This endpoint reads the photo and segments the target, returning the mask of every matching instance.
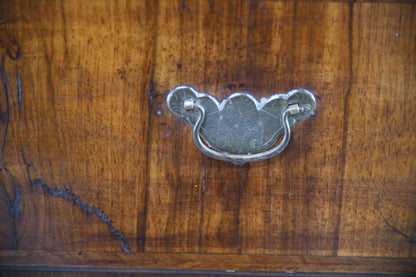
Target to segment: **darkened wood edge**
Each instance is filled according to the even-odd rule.
[[[130,274],[134,273],[148,276],[148,274],[168,275],[195,276],[259,276],[290,277],[319,277],[323,276],[340,277],[393,277],[397,276],[400,277],[416,276],[414,274],[404,273],[344,273],[322,272],[274,272],[244,271],[225,271],[203,270],[180,270],[148,269],[128,269],[124,268],[120,269],[114,268],[91,268],[59,267],[1,267],[0,265],[0,271],[11,271],[16,273],[19,272],[40,272],[46,276],[53,276],[48,274],[49,273],[54,274],[60,272],[76,272],[77,274],[86,273],[104,273],[109,274],[114,273],[118,276],[121,274]]]
[[[196,254],[170,253],[143,253],[101,252],[33,251],[8,250],[0,252],[0,266],[7,267],[35,267],[39,268],[50,267],[54,269],[61,267],[82,270],[89,268],[103,268],[114,271],[140,272],[151,269],[184,270],[212,270],[224,272],[228,270],[239,271],[264,271],[287,272],[325,272],[396,273],[416,273],[416,258],[353,257],[313,257],[291,256],[251,255]]]
[[[416,0],[296,0],[294,1],[299,3],[306,2],[319,2],[338,3],[359,3],[357,4],[364,3],[380,3],[393,4],[416,3]],[[275,2],[288,2],[288,0],[270,0],[268,1]],[[257,1],[259,0],[253,0],[255,1],[253,2]]]

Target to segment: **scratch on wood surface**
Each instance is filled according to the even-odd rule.
[[[13,202],[13,206],[11,203],[10,198],[3,183],[1,182],[0,181],[0,185],[5,196],[9,212],[12,222],[12,230],[13,244],[13,248],[16,249],[18,248],[17,233],[17,220],[20,214],[20,201],[21,197],[18,189],[16,185],[14,183],[13,187],[15,191],[15,197]]]
[[[6,109],[4,114],[2,118],[5,123],[5,125],[3,133],[3,138],[1,148],[1,164],[3,168],[4,166],[4,154],[5,144],[8,126],[9,118],[9,108],[8,95],[7,78],[6,73],[4,69],[4,56],[2,55],[0,70],[2,76],[3,92],[5,99]]]
[[[149,203],[149,190],[150,176],[149,172],[150,164],[149,166],[150,156],[150,148],[149,146],[152,138],[152,134],[148,129],[146,136],[146,145],[149,147],[146,147],[146,158],[145,167],[146,177],[145,200],[146,204],[144,207],[144,221],[142,225],[145,226],[147,225],[147,219],[148,207],[147,203]],[[149,105],[150,107],[148,112],[147,127],[152,126],[152,110],[154,99],[153,100],[154,93],[153,91],[154,87],[153,83],[153,79],[151,79],[148,86],[147,93],[149,101]],[[143,233],[143,239],[137,240],[140,245],[144,251],[146,244],[146,229],[140,231],[138,226],[137,232],[138,234]],[[154,74],[154,68],[152,68],[152,77]],[[136,225],[139,226],[139,224]]]
[[[153,105],[153,80],[151,80],[149,84],[148,90],[147,92],[149,100],[150,107],[154,106]]]
[[[396,233],[400,235],[406,239],[409,243],[416,244],[416,239],[411,237],[400,230],[389,222],[383,214],[380,207],[379,203],[381,200],[379,194],[377,197],[378,199],[374,205],[374,209],[379,213],[379,215],[386,225],[390,228]]]
[[[36,179],[32,180],[30,176],[30,169],[32,166],[24,157],[23,151],[22,156],[27,169],[27,177],[31,186],[38,188],[42,188],[45,193],[55,196],[60,197],[73,203],[85,210],[89,213],[97,215],[101,220],[105,222],[108,228],[111,233],[119,238],[121,242],[123,248],[126,253],[130,253],[131,251],[129,246],[127,240],[123,234],[113,226],[112,221],[100,208],[101,207],[93,206],[83,200],[74,192],[72,188],[63,187],[65,189],[55,188],[51,187],[41,179]]]
[[[353,84],[353,27],[354,5],[353,3],[350,3],[349,8],[348,39],[349,55],[348,59],[349,63],[349,77],[348,86],[345,94],[344,101],[344,108],[343,126],[341,142],[342,143],[340,156],[341,156],[340,176],[341,176],[340,190],[337,199],[339,209],[338,212],[337,221],[335,229],[335,233],[336,239],[334,248],[334,252],[337,253],[340,247],[340,234],[341,218],[343,202],[343,196],[345,176],[346,165],[347,163],[346,158],[346,151],[348,135],[349,125],[348,117],[349,113],[348,113],[350,105],[351,92]]]
[[[393,225],[389,223],[389,222],[383,215],[379,210],[380,216],[388,227],[389,227],[395,232],[404,237],[409,243],[416,244],[416,239],[409,236],[404,233],[397,228]]]
[[[22,96],[21,81],[21,77],[19,72],[17,68],[16,70],[17,82],[17,87],[18,103],[18,109],[20,113],[22,109]]]
[[[12,222],[12,233],[13,239],[14,249],[18,249],[17,234],[16,226],[17,224],[17,220],[20,214],[20,202],[21,196],[16,183],[14,177],[8,169],[5,164],[4,159],[4,152],[6,144],[6,139],[9,121],[9,113],[10,109],[7,82],[7,77],[6,72],[4,68],[4,55],[2,55],[1,61],[0,70],[2,77],[3,91],[5,99],[5,108],[4,121],[5,125],[4,127],[1,147],[0,158],[0,164],[1,166],[0,171],[4,171],[7,175],[8,179],[12,186],[14,191],[14,200],[12,201],[3,182],[0,182],[0,185],[5,196],[9,212]]]

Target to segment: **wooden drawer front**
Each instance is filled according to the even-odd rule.
[[[0,266],[127,268],[139,270],[148,268],[214,270],[285,271],[416,272],[416,74],[415,1],[396,3],[285,1],[171,1],[118,1],[102,0],[30,1],[22,0],[0,2],[1,87],[0,114],[1,145],[0,240]],[[285,151],[272,159],[238,166],[204,157],[192,142],[191,127],[168,112],[165,103],[166,94],[177,85],[189,85],[212,94],[220,100],[237,91],[248,91],[258,99],[302,87],[313,91],[317,100],[317,115],[295,125],[290,143]]]

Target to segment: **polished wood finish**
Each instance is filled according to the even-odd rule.
[[[368,257],[319,257],[267,255],[196,254],[170,253],[137,253],[85,251],[81,252],[55,251],[51,253],[44,251],[32,251],[11,250],[2,252],[0,257],[5,265],[54,267],[58,265],[66,267],[74,267],[80,271],[88,270],[92,267],[106,268],[123,271],[128,270],[134,271],[135,268],[144,269],[153,269],[157,268],[183,270],[212,270],[224,272],[257,271],[290,272],[312,272],[316,271],[329,272],[343,271],[354,272],[381,272],[392,273],[397,272],[402,273],[411,272],[414,268],[414,258],[390,258]]]
[[[148,273],[121,273],[99,272],[83,272],[75,271],[77,272],[45,271],[5,271],[5,272],[0,273],[0,277],[75,277],[136,277],[188,277],[196,275],[202,277],[219,277],[230,276],[230,275],[238,277],[247,276],[253,276],[254,273],[258,276],[272,277],[395,277],[399,276],[403,277],[412,275],[403,274],[399,274],[361,273],[321,273],[323,272],[315,273],[273,272],[264,272],[260,273],[246,272],[239,272],[235,274],[228,272],[219,273],[211,272],[209,273],[205,272],[191,273],[188,271],[185,273],[154,273],[156,272]]]
[[[416,62],[415,3],[410,1],[395,3],[288,1],[173,1],[169,0],[151,1],[22,1],[0,1],[1,88],[0,115],[1,138],[0,207],[0,266],[140,269],[272,271],[391,272],[416,272],[416,120]],[[240,166],[214,160],[202,155],[193,144],[190,127],[166,111],[165,97],[172,88],[183,83],[222,99],[233,92],[247,90],[259,99],[298,87],[308,88],[316,94],[318,115],[293,126],[293,135],[286,151],[271,159]]]

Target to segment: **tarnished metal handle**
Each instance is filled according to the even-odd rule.
[[[199,104],[193,99],[187,99],[184,103],[184,109],[191,110],[196,109],[201,113],[195,124],[193,130],[193,140],[196,146],[200,149],[202,153],[210,157],[215,159],[220,160],[231,162],[235,164],[243,164],[249,162],[260,161],[274,156],[278,154],[284,150],[288,144],[290,140],[290,127],[288,117],[289,114],[295,114],[302,110],[297,104],[290,105],[285,110],[283,114],[282,120],[282,124],[284,129],[284,134],[283,138],[279,144],[271,149],[264,152],[253,154],[231,154],[223,152],[217,151],[205,145],[200,136],[200,130],[203,122],[204,122],[206,113],[204,107]]]
[[[284,150],[290,139],[290,127],[298,121],[315,114],[316,103],[315,98],[311,92],[305,89],[295,89],[286,94],[278,94],[266,99],[262,99],[260,103],[250,94],[246,92],[235,93],[220,102],[210,94],[199,92],[188,86],[178,86],[167,95],[167,107],[173,114],[186,120],[193,128],[193,139],[196,146],[206,155],[215,159],[240,164],[263,160],[274,156]]]

